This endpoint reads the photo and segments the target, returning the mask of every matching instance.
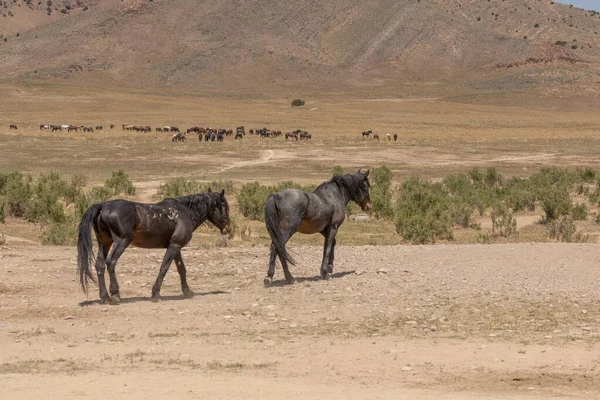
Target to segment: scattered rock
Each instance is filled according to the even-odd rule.
[[[74,319],[74,316],[68,315],[70,316],[67,316],[63,319],[66,320],[70,320]]]
[[[411,371],[412,369],[412,367],[408,366],[403,366],[401,369],[401,371],[408,372],[406,371]]]
[[[378,269],[377,272],[379,274],[388,274],[390,271],[388,269],[380,268],[382,269]]]

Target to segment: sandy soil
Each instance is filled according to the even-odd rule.
[[[366,398],[397,399],[554,398],[598,398],[600,352],[599,245],[536,244],[338,247],[335,279],[326,282],[316,279],[321,250],[317,247],[298,246],[292,249],[300,264],[292,270],[298,282],[288,287],[281,281],[270,289],[261,286],[267,259],[267,248],[228,248],[205,250],[195,247],[184,250],[190,284],[197,295],[193,300],[182,299],[176,269],[170,271],[162,288],[163,301],[156,304],[147,299],[163,253],[129,248],[117,267],[123,301],[120,306],[98,305],[95,289],[87,298],[78,288],[73,247],[41,247],[10,239],[0,250],[0,344],[0,381],[5,399],[28,398],[165,398]]]

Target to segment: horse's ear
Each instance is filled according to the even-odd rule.
[[[359,171],[358,169],[357,173],[361,173],[361,169],[363,168],[359,168]]]
[[[210,187],[208,189],[208,193],[212,193],[212,191]]]
[[[223,188],[220,194],[222,198],[223,196],[224,198],[225,192],[225,191]]]
[[[364,173],[362,174],[366,177],[368,177],[369,176],[370,170],[368,170]]]

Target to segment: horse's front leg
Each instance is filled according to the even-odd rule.
[[[157,279],[155,283],[152,288],[152,292],[151,301],[156,302],[160,301],[160,292],[162,283],[167,272],[169,267],[173,260],[180,251],[181,246],[172,244],[168,247],[163,259]]]
[[[321,268],[321,276],[325,279],[330,279],[328,265],[331,264],[331,270],[333,270],[333,258],[335,243],[335,237],[337,233],[338,228],[336,226],[331,228],[324,234],[325,238],[325,241],[323,254],[323,258]]]
[[[174,258],[181,281],[182,292],[183,292],[185,298],[194,298],[194,292],[189,288],[186,277],[186,269],[182,258],[181,251],[179,251]]]

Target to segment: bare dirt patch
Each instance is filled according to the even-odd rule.
[[[41,247],[18,243],[0,248],[0,268],[4,276],[0,304],[0,340],[4,345],[0,360],[0,377],[6,398],[18,398],[42,389],[52,397],[101,396],[97,386],[111,388],[113,398],[144,394],[149,398],[183,395],[188,392],[198,396],[275,398],[292,390],[296,397],[369,398],[376,392],[382,398],[446,398],[467,399],[485,397],[543,398],[567,394],[575,398],[593,398],[597,395],[600,330],[598,252],[598,245],[526,244],[445,246],[384,246],[338,247],[335,279],[326,282],[316,279],[321,250],[317,247],[294,247],[299,264],[293,271],[299,281],[290,287],[280,281],[269,290],[261,286],[266,269],[267,248],[203,250],[195,246],[184,251],[190,283],[197,296],[190,300],[182,299],[175,269],[169,272],[163,286],[164,300],[158,304],[147,301],[163,252],[128,249],[117,268],[123,301],[120,306],[97,305],[95,291],[87,298],[76,288],[74,248]],[[155,380],[171,382],[155,387]]]

